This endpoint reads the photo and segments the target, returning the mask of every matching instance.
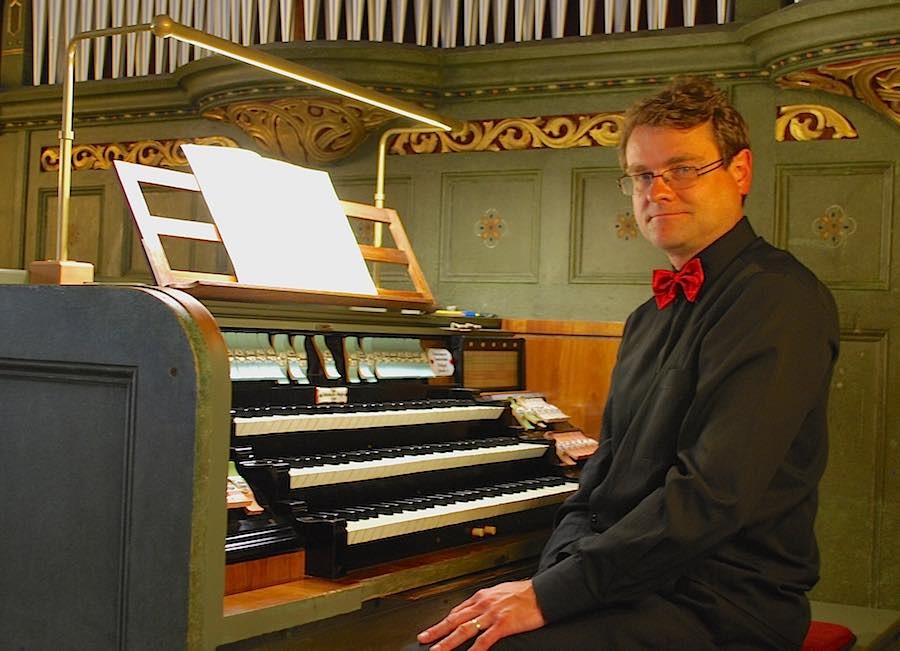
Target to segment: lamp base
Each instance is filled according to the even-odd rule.
[[[79,262],[66,260],[45,260],[31,262],[28,267],[29,275],[29,284],[71,285],[89,283],[94,282],[94,266],[90,263]]]

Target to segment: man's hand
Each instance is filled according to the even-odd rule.
[[[430,651],[450,651],[474,636],[479,636],[469,651],[485,651],[501,638],[539,628],[546,623],[537,603],[531,580],[504,583],[476,592],[473,596],[456,606],[442,621],[418,635],[418,641],[424,645],[440,640]]]

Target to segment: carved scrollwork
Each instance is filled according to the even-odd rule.
[[[856,98],[890,119],[896,124],[900,124],[900,54],[891,54],[883,56],[823,65],[811,70],[788,74],[778,80],[780,85],[787,88],[811,88]]]
[[[188,163],[181,151],[180,146],[186,143],[232,147],[238,147],[237,143],[232,138],[221,136],[211,136],[194,138],[163,140],[150,140],[97,144],[79,144],[73,146],[72,157],[72,171],[112,169],[114,160],[118,160],[159,167],[186,167]],[[59,171],[59,147],[44,147],[41,152],[41,171]]]
[[[600,113],[589,115],[567,115],[468,121],[462,131],[450,134],[443,132],[438,133],[400,134],[393,139],[389,149],[390,153],[402,155],[411,154],[486,151],[504,151],[549,148],[559,149],[596,146],[613,147],[618,145],[620,131],[624,120],[622,113]]]
[[[857,131],[849,120],[835,109],[826,106],[809,104],[811,105],[788,105],[778,107],[778,117],[775,124],[775,139],[779,142],[792,140],[797,141],[856,139],[858,135]]]
[[[374,128],[396,117],[383,110],[340,99],[294,98],[283,98],[269,101],[246,101],[212,109],[204,113],[204,117],[222,121],[238,126],[269,153],[298,164],[327,164],[345,157],[357,148]]]

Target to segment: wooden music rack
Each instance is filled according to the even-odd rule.
[[[435,302],[398,215],[395,210],[347,201],[339,201],[346,216],[370,222],[377,228],[387,226],[395,247],[358,244],[363,259],[369,263],[393,265],[403,270],[413,289],[405,290],[376,287],[377,295],[324,291],[310,291],[240,283],[236,275],[173,269],[162,243],[161,237],[225,244],[216,224],[186,219],[160,216],[152,214],[140,184],[201,193],[200,188],[193,174],[172,170],[116,161],[116,171],[126,197],[155,281],[159,286],[176,288],[201,299],[235,301],[303,303],[395,308],[408,307],[427,311],[435,308]]]

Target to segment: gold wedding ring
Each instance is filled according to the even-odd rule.
[[[475,627],[476,631],[480,632],[482,630],[482,626],[480,623],[477,618],[475,618],[471,620],[471,624]]]

